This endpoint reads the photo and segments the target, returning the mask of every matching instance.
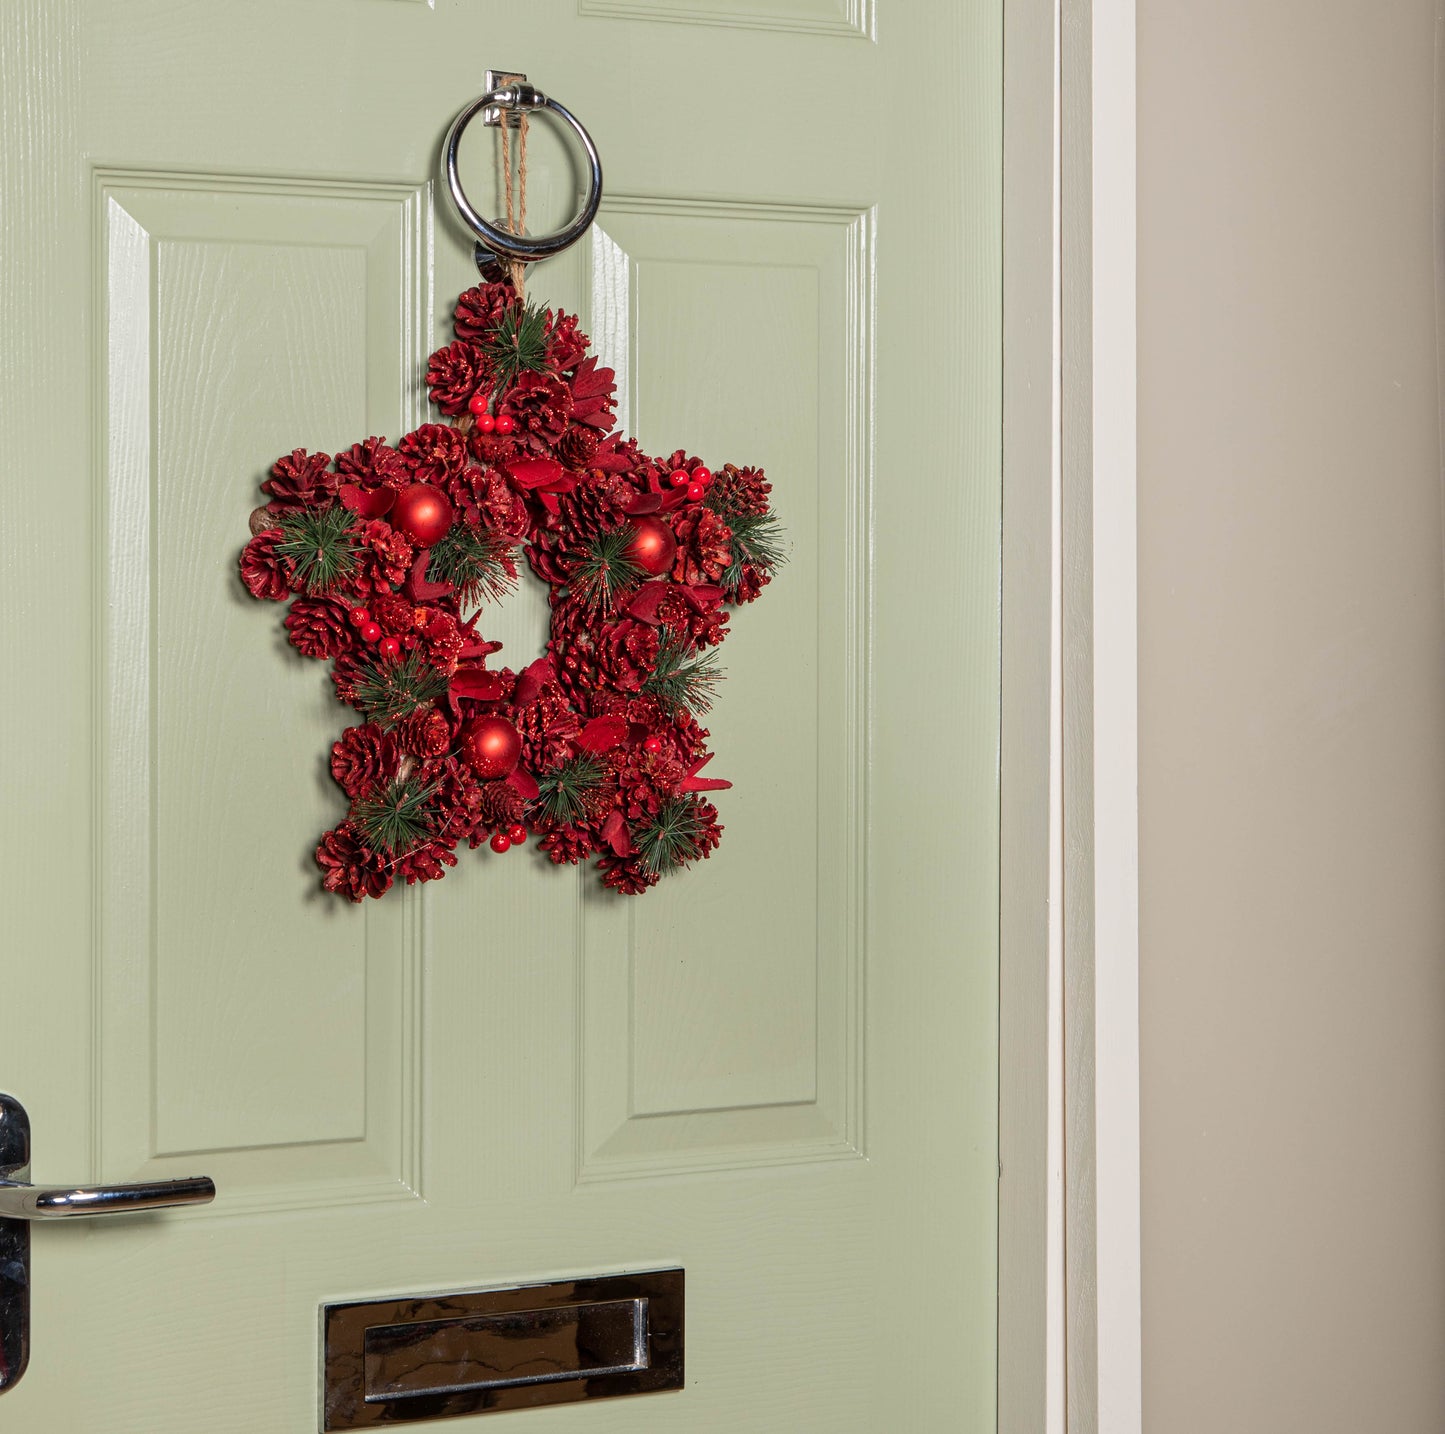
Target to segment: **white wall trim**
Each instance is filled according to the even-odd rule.
[[[1073,1434],[1138,1434],[1142,1427],[1139,1077],[1136,448],[1137,444],[1135,0],[1062,0],[1063,475],[1062,494],[1064,905],[1065,1300],[1067,1327],[1068,1430]]]
[[[1142,1434],[1139,1157],[1135,207],[1135,0],[1004,0],[1004,456],[1000,1034],[999,1429],[1002,1434]]]

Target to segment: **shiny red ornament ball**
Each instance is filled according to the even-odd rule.
[[[655,754],[661,750],[663,745],[661,739],[655,735],[651,735],[646,738],[643,743],[643,747],[646,752]]]
[[[366,608],[358,606],[351,609],[349,613],[349,618],[353,625],[361,626],[371,621],[371,615]]]
[[[495,417],[495,431],[502,435],[510,435],[515,429],[515,421],[511,416],[504,414]]]
[[[713,476],[712,472],[704,466],[700,466],[693,470],[691,477],[693,482],[703,485],[705,487],[711,483]]]
[[[676,540],[669,526],[660,520],[648,517],[639,517],[632,520],[634,535],[627,549],[628,555],[646,575],[655,577],[664,574],[671,568],[677,549]]]
[[[677,469],[670,474],[669,479],[671,486],[676,487],[686,487],[692,480],[691,476],[685,469]]]
[[[496,420],[491,413],[484,410],[477,413],[476,426],[479,431],[485,434],[492,434],[496,428]]]
[[[399,657],[401,650],[401,644],[398,638],[388,635],[379,642],[379,650],[384,657],[394,660]]]
[[[479,392],[472,396],[468,402],[468,408],[471,414],[478,417],[487,412],[489,405],[489,398],[486,394]]]
[[[392,525],[419,546],[429,548],[443,537],[451,527],[454,519],[453,507],[445,493],[429,484],[415,483],[404,489],[397,497],[388,517]]]
[[[525,825],[517,824],[509,828],[506,834],[510,842],[514,845],[522,845],[527,839],[528,833]]]
[[[701,500],[705,493],[705,485],[699,482],[691,482],[686,491],[687,498],[692,501],[697,501]]]
[[[359,632],[362,639],[368,643],[376,643],[381,636],[382,631],[379,625],[372,621],[368,621],[360,626]]]
[[[496,780],[510,776],[519,764],[521,757],[521,739],[517,729],[509,719],[495,715],[486,715],[473,720],[463,731],[460,741],[462,755],[479,779]]]
[[[507,834],[499,832],[492,836],[489,843],[492,850],[499,854],[506,853],[513,844]]]

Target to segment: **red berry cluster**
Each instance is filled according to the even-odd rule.
[[[299,449],[274,464],[241,561],[242,580],[255,597],[291,603],[284,625],[301,654],[329,661],[337,697],[361,715],[333,746],[330,767],[351,808],[316,850],[325,887],[355,900],[444,875],[462,844],[504,852],[537,834],[540,848],[558,865],[594,858],[607,886],[628,894],[644,891],[666,873],[711,855],[722,830],[708,795],[730,784],[700,775],[711,756],[701,724],[732,607],[755,599],[780,559],[766,478],[759,470],[726,466],[715,473],[682,451],[657,460],[614,430],[615,383],[570,314],[525,309],[512,287],[495,274],[457,300],[454,340],[431,356],[426,377],[433,401],[448,421],[425,424],[393,445],[372,437],[335,456]],[[550,590],[551,630],[546,654],[519,670],[487,665],[500,646],[477,631],[481,609],[517,581],[521,557]]]

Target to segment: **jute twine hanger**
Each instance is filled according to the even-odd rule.
[[[507,232],[515,235],[525,232],[527,195],[527,145],[529,114],[523,109],[518,117],[518,162],[514,173],[510,135],[512,126],[509,112],[503,111],[501,117],[501,150],[504,184]],[[519,299],[525,299],[525,262],[506,258],[505,263]]]

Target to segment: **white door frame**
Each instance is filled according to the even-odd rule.
[[[999,1429],[1007,1434],[1139,1434],[1142,1428],[1138,982],[1135,211],[1135,0],[1005,0],[1004,159],[1004,526],[1001,864]]]

